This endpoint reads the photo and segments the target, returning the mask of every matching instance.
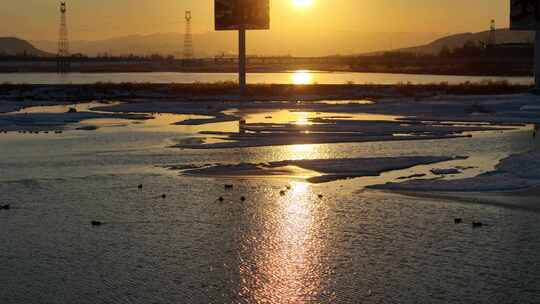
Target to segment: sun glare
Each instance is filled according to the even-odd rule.
[[[307,7],[313,4],[313,0],[292,0],[294,5],[297,7]]]
[[[291,77],[292,79],[292,83],[296,85],[301,85],[310,84],[313,82],[313,78],[310,72],[305,70],[300,70],[294,72]]]

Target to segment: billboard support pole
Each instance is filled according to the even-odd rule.
[[[270,0],[214,0],[215,16],[215,31],[233,30],[238,31],[238,76],[239,90],[241,95],[245,95],[247,90],[247,81],[246,73],[248,61],[246,54],[246,30],[266,30],[270,28]]]
[[[244,96],[246,89],[246,31],[243,25],[242,27],[239,31],[239,78],[240,94]]]
[[[535,56],[534,61],[535,69],[534,67],[535,83],[535,88],[534,90],[536,94],[540,94],[540,30],[536,30],[535,33],[535,52],[534,50]]]

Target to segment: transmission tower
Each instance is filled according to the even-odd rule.
[[[183,59],[188,60],[193,59],[194,57],[194,52],[193,39],[191,25],[192,16],[191,11],[186,11],[185,14],[186,26],[184,40],[184,44]]]
[[[492,46],[496,44],[496,27],[495,20],[492,19],[491,22],[490,27],[490,31],[488,40],[487,44],[488,46]]]
[[[70,60],[68,33],[67,23],[66,19],[67,7],[65,2],[60,2],[60,14],[61,14],[58,46],[57,63],[57,69],[58,73],[68,73],[70,69],[70,63],[69,58]]]

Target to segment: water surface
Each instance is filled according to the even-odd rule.
[[[484,133],[480,136],[452,140],[291,146],[220,150],[184,150],[168,148],[175,141],[195,135],[198,130],[169,124],[180,117],[163,115],[143,123],[101,128],[96,131],[69,131],[62,134],[0,134],[0,202],[10,203],[14,209],[0,214],[0,302],[5,304],[28,303],[354,303],[540,303],[540,229],[538,225],[540,214],[523,210],[439,200],[413,198],[363,190],[363,185],[394,179],[409,170],[376,177],[314,185],[295,179],[219,179],[184,176],[161,167],[168,164],[199,164],[223,162],[264,162],[299,159],[419,155],[469,155],[485,170],[507,155],[527,151],[533,147],[529,130]],[[479,219],[490,226],[474,231],[468,223]],[[453,225],[454,217],[464,217],[466,225]],[[91,220],[105,221],[102,227],[90,227]],[[234,190],[224,190],[224,183],[235,184]],[[292,188],[283,196],[279,194],[288,184]],[[296,114],[283,113],[287,121]],[[220,195],[226,199],[222,204],[217,199]]]
[[[247,77],[248,83],[255,84],[265,83],[270,84],[344,84],[348,83],[363,84],[396,84],[400,83],[427,84],[446,82],[450,84],[469,82],[478,82],[486,80],[499,81],[506,80],[511,83],[528,85],[534,82],[531,77],[502,77],[480,76],[459,76],[404,74],[372,73],[340,72],[315,72],[301,70],[281,73],[249,73]],[[114,83],[152,83],[159,84],[208,82],[237,81],[237,73],[187,73],[155,72],[157,73],[73,73],[60,75],[52,73],[0,73],[0,83],[51,84],[91,84],[99,82]]]

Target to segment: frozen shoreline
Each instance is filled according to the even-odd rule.
[[[172,170],[179,170],[183,174],[196,176],[225,177],[235,177],[258,176],[262,177],[279,176],[288,176],[303,175],[309,183],[324,183],[337,180],[369,176],[377,176],[384,172],[405,169],[420,165],[428,165],[453,160],[466,159],[466,157],[417,156],[415,157],[392,157],[370,158],[330,159],[306,160],[290,160],[258,164],[247,163],[241,164],[216,164],[199,168],[194,168],[182,166],[169,166],[168,168]],[[300,168],[309,172],[300,172],[294,168]]]
[[[538,197],[540,197],[540,186],[533,186],[524,189],[505,191],[487,191],[457,192],[417,191],[389,191],[394,194],[412,197],[433,199],[454,202],[452,203],[458,202],[468,204],[476,204],[494,206],[506,208],[523,210],[535,212],[540,212],[540,205],[538,202]],[[377,190],[370,187],[370,191],[380,191],[388,194],[388,190]]]
[[[284,110],[301,112],[324,113],[335,113],[336,119],[331,117],[311,119],[309,126],[301,126],[293,124],[246,124],[245,130],[252,133],[246,134],[233,133],[229,134],[209,133],[205,135],[228,136],[229,142],[206,145],[179,145],[180,148],[223,148],[286,145],[297,143],[332,143],[400,140],[446,139],[470,135],[465,132],[502,130],[521,127],[525,123],[540,122],[539,109],[533,105],[537,98],[530,95],[468,96],[447,96],[401,97],[396,93],[384,96],[385,88],[371,91],[380,97],[371,98],[370,102],[357,102],[348,95],[346,100],[351,102],[333,103],[318,99],[313,101],[281,100],[268,97],[268,101],[242,101],[223,95],[219,101],[202,97],[198,100],[163,100],[159,98],[127,99],[120,103],[96,106],[83,115],[79,113],[80,119],[75,117],[64,117],[59,114],[53,115],[29,114],[24,117],[24,121],[10,112],[26,107],[45,105],[62,105],[71,104],[61,95],[55,95],[58,101],[39,101],[30,99],[0,102],[0,130],[24,130],[29,126],[33,126],[40,130],[46,130],[82,119],[102,118],[141,119],[153,113],[165,113],[203,116],[208,118],[190,119],[176,122],[172,125],[190,125],[195,126],[221,122],[232,122],[241,120],[241,115],[231,114],[231,110],[236,110],[240,113],[257,111],[268,112]],[[400,117],[396,120],[376,121],[364,121],[352,119],[343,119],[338,115],[361,114]]]
[[[540,151],[530,152],[511,156],[501,161],[492,172],[488,172],[472,178],[452,180],[434,179],[419,179],[396,183],[389,183],[382,185],[370,186],[371,189],[396,191],[397,192],[410,192],[418,194],[423,193],[432,193],[436,192],[445,193],[465,193],[482,192],[487,194],[495,192],[505,191],[512,192],[527,190],[540,186]]]
[[[173,125],[195,126],[223,122],[233,122],[242,119],[242,113],[257,112],[289,111],[308,113],[335,113],[334,117],[309,118],[304,125],[292,123],[247,123],[237,132],[206,131],[195,140],[184,138],[174,147],[188,149],[217,149],[309,144],[352,143],[387,141],[448,139],[466,137],[474,137],[476,133],[484,131],[499,132],[521,128],[526,124],[540,123],[540,97],[528,94],[504,95],[443,95],[428,91],[422,92],[417,86],[412,97],[404,95],[392,87],[376,87],[322,86],[318,90],[342,88],[342,94],[331,96],[335,99],[350,99],[351,103],[333,103],[321,101],[326,95],[306,97],[310,94],[303,94],[300,102],[294,94],[275,99],[269,95],[263,100],[255,97],[239,99],[231,95],[215,94],[212,98],[188,96],[177,99],[162,99],[171,96],[166,90],[154,97],[138,98],[124,98],[122,103],[100,105],[88,110],[75,113],[40,113],[20,114],[12,112],[24,107],[40,105],[66,105],[68,99],[30,86],[30,93],[24,91],[23,95],[39,92],[35,97],[43,96],[54,97],[57,101],[18,100],[0,102],[0,130],[6,131],[25,130],[54,130],[89,119],[100,118],[143,120],[151,118],[150,113],[163,113],[197,115],[202,117],[174,122]],[[399,191],[493,191],[526,189],[538,185],[540,174],[532,176],[524,173],[526,168],[540,168],[540,164],[532,158],[523,155],[509,157],[498,166],[497,170],[464,180],[416,180],[377,186],[372,188]],[[358,115],[363,113],[370,115],[384,115],[400,118],[385,120],[359,120],[345,117],[350,114]],[[355,102],[355,96],[371,95],[370,102]],[[202,136],[213,137],[220,140],[207,143]],[[104,85],[105,93],[112,88]],[[241,114],[231,114],[232,109]],[[298,165],[289,162],[290,167]],[[118,95],[118,91],[109,93]],[[207,173],[220,174],[216,171]]]
[[[80,126],[80,122],[101,119],[133,120],[140,121],[151,119],[152,117],[145,114],[129,113],[96,112],[88,109],[93,103],[86,104],[56,103],[49,102],[43,103],[37,103],[33,102],[28,105],[20,103],[6,103],[0,110],[0,132],[42,132],[57,131],[69,129],[86,130],[96,130],[99,126],[91,125]],[[23,110],[34,107],[43,108],[51,107],[55,109],[50,112],[46,111],[26,112]]]

